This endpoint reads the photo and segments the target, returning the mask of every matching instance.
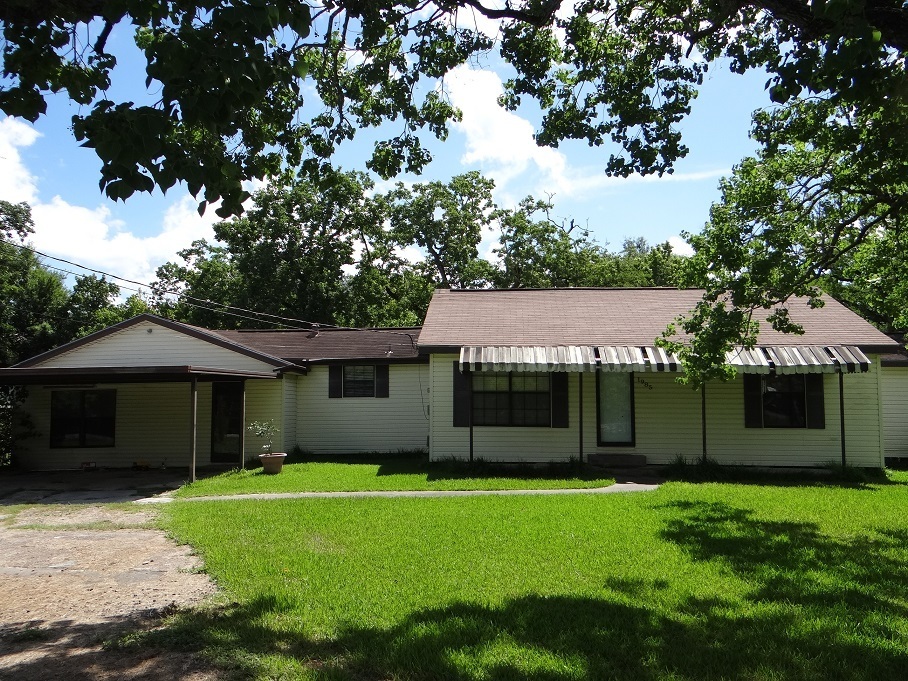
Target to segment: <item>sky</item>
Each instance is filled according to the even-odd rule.
[[[435,159],[421,176],[400,176],[404,182],[446,181],[454,175],[476,169],[496,181],[494,196],[500,207],[513,207],[526,195],[551,199],[554,205],[553,217],[587,227],[598,242],[618,251],[625,238],[645,237],[652,245],[669,240],[679,253],[690,251],[679,234],[699,231],[707,220],[710,205],[719,198],[718,181],[757,146],[749,137],[751,111],[768,103],[763,74],[735,75],[720,63],[712,67],[688,118],[679,126],[691,153],[676,164],[673,176],[610,178],[603,174],[609,148],[592,149],[582,142],[563,143],[558,149],[538,147],[532,137],[540,114],[528,109],[510,113],[497,105],[508,70],[492,58],[484,68],[459,67],[444,82],[454,104],[463,112],[463,121],[453,124],[448,140],[440,143],[427,133],[425,140]],[[46,115],[33,125],[21,119],[0,118],[0,199],[13,202],[27,201],[32,207],[36,230],[30,241],[39,251],[140,282],[153,282],[155,269],[165,262],[178,260],[176,253],[200,238],[212,239],[212,224],[218,219],[211,209],[203,216],[196,214],[197,201],[179,184],[166,194],[136,194],[124,203],[108,200],[98,188],[100,162],[90,149],[81,148],[71,135],[70,119],[79,109],[63,96],[52,96]],[[139,101],[144,97],[144,63],[139,53],[130,50],[132,33],[118,28],[110,40],[120,60],[109,95]],[[363,170],[372,144],[359,138],[343,146],[332,162],[344,168]],[[488,256],[497,237],[488,232],[479,251]],[[379,189],[393,184],[379,182]]]

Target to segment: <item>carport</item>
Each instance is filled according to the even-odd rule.
[[[239,426],[235,435],[238,439],[236,460],[222,462],[232,465],[244,466],[244,456],[246,420],[246,381],[250,379],[263,380],[275,380],[279,378],[278,369],[270,371],[254,371],[186,365],[172,366],[109,366],[87,367],[16,367],[0,369],[0,385],[32,386],[73,391],[78,390],[102,391],[107,386],[114,387],[120,385],[145,385],[169,383],[185,383],[189,397],[188,424],[184,437],[188,446],[190,481],[194,481],[196,477],[199,430],[198,392],[200,383],[225,384],[234,386],[235,390],[231,391],[237,398]],[[85,439],[84,431],[77,435]],[[51,437],[62,435],[52,432]],[[66,440],[66,433],[61,436]]]

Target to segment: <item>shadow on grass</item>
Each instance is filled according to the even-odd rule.
[[[668,517],[661,538],[677,545],[697,561],[718,564],[746,584],[744,594],[704,596],[674,594],[671,575],[656,580],[619,578],[606,574],[592,587],[597,595],[521,596],[494,605],[465,602],[418,610],[389,628],[362,627],[352,622],[330,636],[306,636],[305,606],[291,594],[262,595],[247,603],[179,615],[168,628],[133,639],[134,644],[202,651],[239,676],[278,676],[305,671],[317,678],[475,679],[480,678],[549,681],[583,678],[643,679],[856,679],[864,681],[903,680],[908,668],[908,570],[908,531],[891,530],[845,539],[826,536],[810,523],[762,521],[749,512],[720,503],[678,502],[659,508]]]
[[[818,617],[846,606],[848,617],[866,624],[873,618],[884,622],[888,616],[908,617],[905,597],[908,592],[908,529],[882,530],[845,539],[836,539],[823,534],[815,524],[789,521],[768,521],[755,518],[753,512],[718,502],[676,501],[667,507],[682,512],[680,516],[669,520],[661,536],[683,548],[697,561],[720,561],[755,585],[749,599],[756,602],[773,602],[806,606],[817,609]]]
[[[446,460],[430,462],[427,454],[421,453],[404,452],[396,455],[366,453],[348,456],[322,456],[308,455],[303,462],[310,463],[336,463],[355,466],[359,465],[378,466],[377,477],[400,475],[424,475],[427,481],[475,479],[489,478],[540,479],[560,480],[564,479],[597,480],[608,476],[601,470],[591,469],[575,462],[555,463],[542,465],[520,464],[501,464],[483,461],[468,462],[464,461]]]
[[[658,467],[660,475],[669,480],[699,483],[704,482],[800,487],[827,487],[872,490],[882,486],[906,486],[908,482],[891,478],[883,468],[861,468],[833,463],[817,468],[766,468],[737,465],[723,465],[712,459],[702,459],[688,460],[680,458],[669,464]]]

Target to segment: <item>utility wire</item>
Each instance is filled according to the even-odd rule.
[[[393,335],[401,335],[408,338],[412,347],[416,349],[416,342],[412,334],[400,331],[390,331],[372,328],[350,327],[286,317],[235,306],[228,305],[214,301],[194,297],[183,292],[158,288],[162,293],[175,296],[183,299],[183,304],[193,308],[231,316],[261,323],[269,323],[295,330],[316,330],[322,328],[337,330],[364,331]],[[149,290],[154,290],[154,287],[146,283],[130,279],[101,270],[83,265],[77,262],[53,256],[28,246],[10,241],[5,241],[16,247],[33,253],[42,257],[67,264],[97,274],[136,285]],[[282,321],[274,322],[227,311],[235,310],[261,316],[273,318]],[[81,275],[65,269],[48,266],[53,269],[77,276]],[[292,322],[306,324],[309,328],[294,326],[282,322]],[[117,284],[121,288],[141,293],[141,289],[135,289]],[[207,307],[203,305],[218,306],[218,308]],[[204,305],[193,304],[190,300]]]

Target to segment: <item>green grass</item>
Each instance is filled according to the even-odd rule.
[[[382,459],[354,460],[346,462],[310,462],[285,465],[280,475],[265,475],[260,468],[242,471],[236,470],[196,481],[179,489],[175,496],[181,497],[274,492],[308,492],[403,490],[485,490],[604,487],[614,483],[614,479],[567,464],[536,468],[519,466],[508,469],[480,464],[470,466],[448,462],[429,463],[426,458],[395,457]]]
[[[518,679],[528,681],[595,679],[903,680],[908,665],[908,474],[898,473],[890,483],[847,487],[669,483],[654,493],[571,496],[297,500],[176,503],[162,510],[173,535],[194,545],[225,594],[224,603],[177,615],[158,631],[135,636],[123,645],[158,646],[200,651],[237,678],[286,679]]]

